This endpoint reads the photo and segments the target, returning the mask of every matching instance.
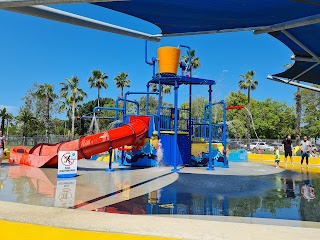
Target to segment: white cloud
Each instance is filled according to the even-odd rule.
[[[0,105],[0,109],[6,108],[8,110],[6,111],[12,114],[17,114],[17,112],[19,108],[15,106],[4,105]]]
[[[226,69],[221,72],[227,73],[225,72],[229,72],[230,71]]]

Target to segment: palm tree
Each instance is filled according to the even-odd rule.
[[[122,72],[118,74],[114,79],[116,82],[116,86],[121,89],[121,96],[123,99],[124,95],[124,87],[130,87],[130,82],[131,82],[128,78],[127,80],[128,74],[124,72]]]
[[[19,122],[23,124],[23,135],[24,137],[27,136],[28,132],[28,125],[29,125],[37,119],[35,118],[30,110],[31,109],[25,108],[21,110],[18,116],[16,118],[18,121]]]
[[[71,112],[72,112],[71,116],[72,122],[71,137],[73,140],[74,136],[74,128],[75,112],[76,104],[79,102],[83,101],[84,97],[88,97],[84,90],[78,87],[79,83],[79,81],[78,77],[72,75],[71,79],[67,78],[65,79],[66,83],[65,82],[61,82],[62,88],[61,86],[60,94],[61,98],[65,99],[65,106],[69,105],[70,106],[71,104]]]
[[[2,108],[0,112],[1,122],[1,128],[0,128],[3,133],[4,133],[5,120],[7,117],[8,115],[7,110],[4,106],[3,110]]]
[[[54,93],[54,86],[46,83],[38,86],[38,87],[34,93],[34,96],[40,100],[44,100],[45,102],[45,112],[46,110],[45,119],[45,126],[46,136],[47,138],[49,134],[49,130],[50,112],[50,104],[54,102],[54,100],[58,98],[58,95]]]
[[[248,95],[247,93],[248,101],[248,106],[247,106],[249,113],[250,111],[250,107],[251,91],[256,89],[257,85],[258,85],[258,81],[253,79],[255,72],[253,71],[247,71],[247,73],[245,74],[241,74],[240,77],[243,78],[239,81],[238,85],[240,90],[248,90]],[[248,114],[247,119],[247,147],[249,150],[250,146],[250,117]]]
[[[100,106],[100,91],[103,87],[104,89],[108,88],[108,84],[104,81],[109,78],[106,74],[107,73],[103,73],[99,70],[94,70],[92,71],[92,75],[93,76],[89,77],[88,81],[90,84],[90,88],[97,88],[98,90],[98,106]]]
[[[189,68],[190,77],[194,76],[193,75],[193,69],[196,69],[201,66],[201,64],[199,59],[200,58],[196,56],[196,50],[191,50],[190,53],[190,66],[186,66],[191,68]],[[190,95],[189,100],[191,105],[192,99],[192,86],[190,83],[189,87],[189,91]],[[189,51],[187,51],[187,56],[182,56],[185,63],[188,63],[189,61]],[[190,109],[191,113],[189,115],[189,121],[191,121],[191,117],[192,109]]]
[[[190,55],[191,61],[190,65],[191,64],[189,72],[190,72],[190,77],[192,77],[192,70],[195,69],[196,69],[201,66],[201,64],[199,59],[200,58],[196,56],[196,50],[191,50]],[[182,56],[183,59],[185,63],[188,63],[189,61],[189,51],[187,51],[187,56]]]
[[[301,133],[301,127],[300,129],[301,121],[302,112],[301,93],[301,88],[299,87],[297,87],[297,91],[294,93],[295,97],[296,113],[296,140],[299,144],[300,141]],[[282,66],[288,69],[292,67],[292,64],[285,64]],[[301,81],[297,81],[298,84]]]
[[[161,94],[162,92],[160,99],[160,103],[162,106],[163,102],[163,95],[166,94],[171,94],[171,86],[167,85],[163,85],[162,83],[161,88]],[[151,91],[154,92],[158,92],[158,84],[150,84],[151,88]]]

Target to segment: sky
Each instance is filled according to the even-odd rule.
[[[59,83],[73,76],[78,76],[80,80],[80,87],[86,91],[88,95],[86,102],[97,98],[97,89],[90,89],[87,79],[91,76],[92,70],[97,69],[108,74],[108,89],[101,91],[101,96],[115,98],[120,95],[120,90],[116,88],[113,78],[120,72],[127,72],[131,81],[130,91],[144,91],[146,83],[151,79],[153,69],[144,62],[144,40],[99,31],[11,12],[0,10],[0,79],[1,87],[0,108],[7,107],[8,111],[16,115],[23,104],[22,98],[35,82],[40,83],[49,83],[54,85],[55,91],[59,92],[60,87]],[[251,32],[242,32],[238,33],[229,33],[165,38],[159,43],[150,42],[148,51],[149,57],[156,56],[158,47],[169,46],[187,45],[196,50],[196,55],[200,58],[201,66],[192,73],[196,77],[216,80],[217,84],[213,89],[213,100],[222,100],[232,91],[237,91],[240,74],[244,74],[249,70],[255,70],[255,79],[259,81],[259,85],[252,95],[254,99],[262,100],[269,98],[286,102],[289,106],[294,104],[294,87],[271,81],[266,79],[267,75],[281,72],[285,70],[283,65],[291,62],[290,58],[292,54],[291,50],[277,40],[267,34],[255,35]],[[147,22],[113,11],[90,4],[57,5],[53,7],[66,11],[125,27],[153,34],[162,33],[159,28]],[[206,87],[196,86],[193,91],[194,96],[208,96]],[[182,87],[179,97],[179,104],[188,100],[188,94],[187,87]],[[165,101],[173,102],[173,95],[163,97]],[[133,96],[132,99],[141,98]],[[60,115],[62,119],[66,115]]]

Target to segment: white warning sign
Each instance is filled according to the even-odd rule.
[[[58,178],[62,178],[75,177],[77,174],[77,161],[78,157],[77,155],[77,151],[59,151],[58,156]]]

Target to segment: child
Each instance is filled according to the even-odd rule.
[[[280,152],[277,145],[276,147],[275,145],[275,153],[276,155],[275,160],[276,164],[276,168],[279,168],[280,156]]]

